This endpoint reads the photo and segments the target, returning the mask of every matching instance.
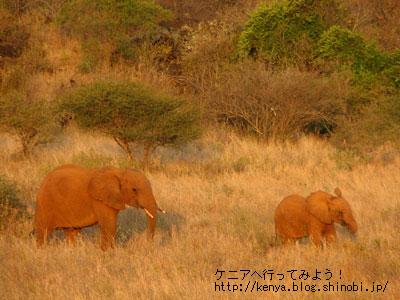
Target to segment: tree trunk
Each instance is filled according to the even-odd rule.
[[[147,169],[149,166],[150,157],[154,150],[155,150],[156,146],[154,144],[148,143],[149,144],[145,144],[144,149],[143,157],[142,162],[142,167],[143,169]]]
[[[126,141],[114,136],[115,137],[113,137],[117,144],[127,153],[128,157],[128,159],[132,162],[134,161],[133,154],[132,155],[132,150],[130,149],[129,142]]]
[[[19,137],[21,142],[23,155],[26,157],[28,157],[31,153],[31,151],[34,145],[33,144],[33,140],[34,138],[37,134],[38,133],[36,129],[34,128],[29,128],[25,130],[21,130],[18,134]]]

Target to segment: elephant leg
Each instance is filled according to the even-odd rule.
[[[326,239],[327,244],[331,244],[335,242],[336,240],[336,231],[334,225],[335,224],[332,224],[327,226],[325,231]]]
[[[103,251],[109,248],[114,248],[116,229],[116,219],[115,221],[107,220],[102,221],[104,222],[99,222],[101,230],[101,248]]]
[[[48,238],[51,234],[54,229],[52,228],[39,227],[35,229],[36,236],[36,240],[38,247],[43,246],[43,245],[47,240]]]
[[[36,240],[37,244],[39,247],[43,246],[44,243],[46,238],[45,237],[45,230],[41,229],[36,229],[35,232],[36,236]]]
[[[67,228],[63,229],[63,230],[68,242],[72,244],[76,244],[76,236],[80,233],[80,229],[76,229]]]
[[[113,248],[115,240],[116,228],[117,217],[118,211],[107,206],[99,202],[100,203],[94,203],[95,212],[97,216],[98,220],[98,224],[100,225],[101,237],[101,248],[103,251],[109,248]]]
[[[312,219],[308,225],[308,230],[310,239],[314,244],[317,247],[322,247],[322,245],[324,234],[325,228],[325,224],[322,223],[315,219]]]
[[[322,246],[322,233],[319,231],[314,231],[310,232],[310,238],[312,242],[313,242],[315,246],[320,247]]]

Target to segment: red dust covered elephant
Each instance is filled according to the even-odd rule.
[[[321,191],[311,193],[307,198],[297,195],[291,195],[286,197],[280,202],[275,211],[275,223],[276,235],[286,243],[291,240],[295,240],[309,236],[315,245],[320,246],[324,238],[328,243],[336,241],[336,234],[334,222],[346,226],[354,235],[357,231],[358,227],[349,204],[342,196],[340,189],[336,187],[334,195]]]
[[[150,236],[154,235],[156,224],[158,208],[149,180],[140,172],[130,169],[121,169],[110,167],[95,169],[84,168],[76,165],[64,165],[50,172],[44,179],[38,192],[35,216],[35,230],[38,246],[42,245],[54,229],[62,229],[69,240],[74,241],[77,233],[83,228],[96,224],[100,224],[101,238],[101,248],[104,250],[114,245],[115,240],[117,217],[119,212],[129,206],[141,208],[146,212],[148,219],[148,227]]]

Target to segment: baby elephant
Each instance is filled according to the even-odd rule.
[[[345,226],[354,234],[357,232],[357,224],[354,218],[349,204],[342,196],[340,189],[336,187],[335,192],[336,196],[334,196],[322,191],[313,192],[307,198],[297,195],[291,195],[284,198],[277,207],[275,213],[275,225],[276,235],[282,239],[284,244],[291,240],[295,240],[309,236],[316,246],[320,246],[324,238],[327,243],[336,241],[336,233],[334,223],[339,223]]]

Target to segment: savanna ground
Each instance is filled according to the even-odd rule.
[[[386,149],[376,154],[377,159],[368,163],[363,163],[347,157],[326,142],[310,138],[301,139],[294,143],[269,144],[239,137],[232,133],[219,131],[207,134],[200,140],[181,150],[161,149],[155,154],[153,166],[146,172],[151,181],[158,203],[168,213],[160,216],[155,241],[148,241],[145,236],[146,219],[143,212],[132,209],[126,210],[119,215],[118,240],[116,249],[104,253],[98,248],[98,229],[84,231],[75,247],[66,244],[61,233],[55,235],[48,246],[42,249],[36,248],[34,237],[30,236],[32,220],[13,225],[0,233],[0,299],[161,299],[241,298],[270,297],[298,299],[309,297],[320,299],[398,299],[400,295],[399,224],[400,158]],[[283,248],[274,239],[273,211],[280,199],[291,193],[305,194],[320,189],[332,192],[336,185],[340,187],[352,206],[359,228],[358,238],[354,241],[338,225],[338,243],[321,251],[306,243]],[[107,138],[71,131],[65,141],[50,148],[42,148],[32,160],[12,158],[12,140],[7,139],[1,156],[0,171],[20,184],[22,196],[33,209],[39,183],[48,171],[62,163],[76,163],[88,166],[112,165],[119,166],[130,165],[122,152]],[[371,290],[373,283],[387,285],[385,293],[357,292],[252,292],[215,292],[214,283],[228,282],[229,270],[272,271],[285,274],[285,279],[280,282],[276,276],[272,282],[256,279],[262,284],[292,284],[288,270],[309,270],[311,278],[317,269],[321,272],[322,281],[296,280],[305,284],[317,284],[321,290],[328,268],[333,275],[329,282],[336,286],[336,282],[348,284],[355,283]],[[229,283],[253,284],[255,278],[249,275],[241,282],[242,273],[237,272],[239,279]],[[227,271],[219,282],[217,269]]]

